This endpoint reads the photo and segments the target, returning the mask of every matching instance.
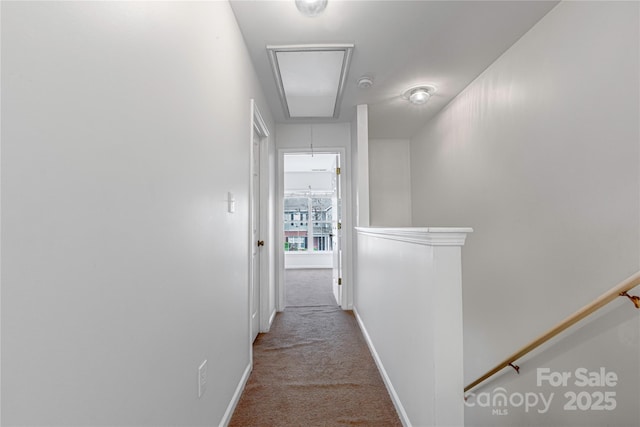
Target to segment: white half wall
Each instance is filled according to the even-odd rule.
[[[464,425],[463,371],[461,247],[471,229],[395,228],[358,228],[357,278],[354,307],[360,325],[404,425],[443,427]]]
[[[420,131],[411,141],[412,210],[414,226],[444,226],[463,223],[476,230],[465,248],[463,268],[464,290],[465,384],[472,381],[519,348],[639,269],[640,265],[640,169],[639,165],[640,71],[639,2],[573,2],[561,2]],[[509,370],[476,391],[482,393],[501,387],[511,393],[554,393],[555,399],[545,413],[540,402],[536,408],[479,406],[478,402],[465,413],[468,426],[621,426],[640,425],[637,401],[640,394],[640,336],[637,310],[622,298],[589,321],[584,322],[550,346],[519,362],[520,376]],[[602,367],[621,378],[615,387],[597,388],[601,392],[616,392],[616,410],[565,410],[566,393],[594,392],[570,382],[563,388],[536,384],[536,368],[573,373],[581,366],[595,372]],[[494,414],[493,409],[506,409],[508,413]]]
[[[110,426],[219,425],[250,364],[248,297],[248,203],[251,118],[250,99],[255,98],[270,129],[274,126],[241,35],[228,2],[2,2],[2,189],[2,422],[6,426]],[[208,390],[198,399],[198,367],[208,359]],[[228,213],[226,201],[229,190],[235,194],[236,212]]]

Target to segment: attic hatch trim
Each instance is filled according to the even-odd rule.
[[[351,59],[354,47],[354,44],[311,44],[309,45],[267,45],[266,47],[279,95],[283,108],[286,119],[338,118]],[[312,53],[314,52],[342,52],[342,61],[335,91],[335,101],[331,103],[333,108],[332,114],[316,115],[312,115],[292,113],[282,77],[282,75],[278,58],[278,53]]]

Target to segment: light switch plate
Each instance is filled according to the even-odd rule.
[[[228,192],[227,196],[228,208],[228,212],[230,213],[234,213],[235,211],[235,200],[234,195],[232,192]]]

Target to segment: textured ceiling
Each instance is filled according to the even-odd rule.
[[[355,47],[338,119],[307,119],[303,122],[348,122],[354,119],[356,104],[369,104],[369,133],[371,138],[407,138],[413,136],[427,120],[440,110],[559,2],[553,1],[344,1],[330,0],[324,14],[312,18],[301,15],[297,10],[293,1],[231,0],[231,4],[276,121],[300,123],[300,119],[285,119],[265,47],[270,45],[342,43],[354,43]],[[438,90],[428,103],[422,106],[413,106],[401,98],[402,92],[411,86],[424,83],[435,85]],[[357,80],[364,75],[372,76],[375,84],[369,89],[358,89]]]

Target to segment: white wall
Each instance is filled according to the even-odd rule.
[[[408,139],[369,139],[369,181],[370,203],[370,221],[372,226],[399,227],[411,226],[411,187],[410,164],[410,143]]]
[[[465,247],[463,263],[466,384],[516,349],[639,269],[639,87],[639,4],[635,2],[563,2],[549,13],[411,140],[411,161],[413,220],[415,226],[465,225],[475,228]],[[469,408],[466,417],[467,425],[519,425],[621,426],[640,425],[637,403],[640,392],[638,313],[622,298],[595,319],[546,350],[523,361],[520,377],[510,371],[478,391],[490,391],[501,385],[510,392],[555,392],[555,399],[548,413],[511,407],[507,416],[491,415],[491,408]],[[565,391],[582,392],[580,387],[537,387],[535,373],[537,367],[571,371],[582,366],[594,371],[602,367],[616,372],[620,379],[617,387],[597,389],[617,392],[616,411],[564,411]]]
[[[353,171],[354,175],[355,222],[356,226],[370,226],[370,191],[369,187],[370,183],[369,174],[370,170],[369,159],[368,105],[364,104],[356,106],[356,115],[355,120],[352,126],[353,138],[352,145],[354,152]]]
[[[278,149],[289,149],[306,151],[310,151],[311,143],[317,152],[321,152],[323,148],[346,148],[351,146],[351,127],[349,123],[322,124],[290,124],[278,123],[276,126],[276,145]]]
[[[269,126],[273,126],[239,29],[227,2],[2,2],[2,425],[218,425],[249,363],[248,288],[248,218],[250,98],[256,97]],[[202,399],[197,399],[197,367],[208,358],[208,388]],[[235,192],[236,214],[227,214],[226,191]]]
[[[330,171],[311,171],[307,172],[297,171],[293,171],[289,172],[285,172],[284,179],[284,187],[286,192],[295,191],[308,191],[311,187],[311,190],[316,191],[329,192],[333,191],[333,180],[334,172]]]
[[[285,269],[302,269],[333,268],[333,252],[285,252]]]

